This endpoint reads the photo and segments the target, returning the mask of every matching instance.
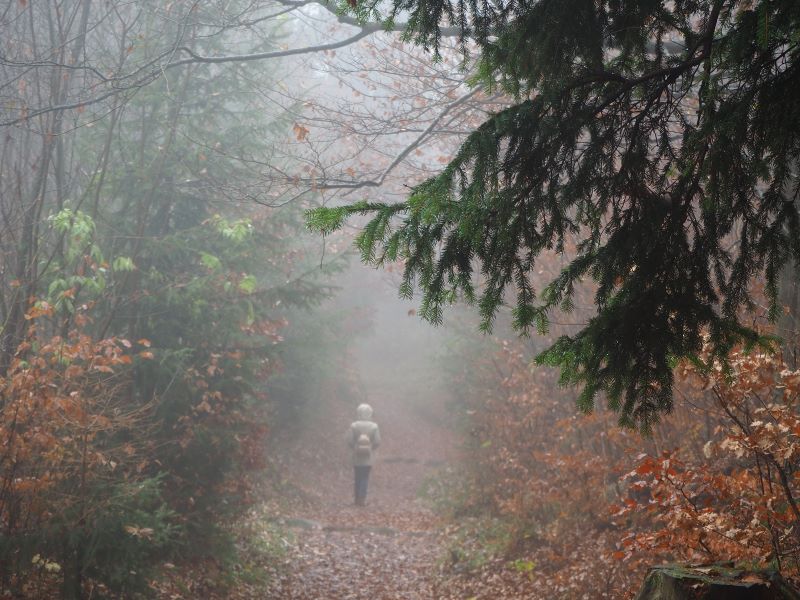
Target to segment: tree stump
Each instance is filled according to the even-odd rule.
[[[650,569],[636,600],[800,600],[800,593],[776,571],[758,571],[739,569],[724,565],[664,565]]]

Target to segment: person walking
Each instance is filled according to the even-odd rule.
[[[380,434],[378,426],[372,419],[373,409],[369,404],[364,403],[358,406],[356,412],[357,420],[352,423],[347,433],[347,440],[352,453],[352,461],[354,468],[354,493],[356,506],[365,506],[368,486],[369,477],[374,458],[374,454],[381,442]]]

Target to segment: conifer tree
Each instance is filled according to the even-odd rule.
[[[560,337],[538,360],[561,368],[563,383],[583,385],[578,406],[589,411],[602,391],[624,424],[647,428],[672,405],[673,366],[677,360],[696,358],[707,333],[716,358],[723,359],[734,344],[759,342],[758,334],[744,325],[741,312],[751,307],[751,283],[764,280],[772,317],[776,317],[780,268],[800,258],[798,154],[800,147],[800,5],[794,0],[498,0],[491,2],[436,0],[395,0],[385,19],[401,15],[409,24],[404,37],[438,54],[443,26],[459,26],[465,54],[477,47],[476,84],[506,91],[514,102],[490,117],[467,138],[444,171],[414,188],[406,202],[392,205],[368,202],[311,211],[308,225],[324,233],[338,228],[350,214],[372,216],[356,240],[365,261],[377,265],[400,258],[406,262],[401,294],[422,290],[421,315],[438,324],[444,306],[460,297],[476,304],[487,331],[507,294],[515,295],[512,320],[520,332],[548,330],[548,315],[555,309],[570,310],[574,288],[584,279],[596,281],[596,314],[578,334]],[[530,273],[543,251],[562,251],[572,236],[580,240],[566,268],[542,289],[533,289]],[[372,0],[355,8],[364,19],[380,9]],[[476,290],[474,272],[482,274],[483,286]]]

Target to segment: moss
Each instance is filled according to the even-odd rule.
[[[664,565],[650,569],[636,600],[800,600],[800,594],[774,570],[748,570],[735,568],[726,564],[716,565]]]

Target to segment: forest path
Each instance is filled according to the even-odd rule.
[[[367,507],[353,506],[352,471],[345,467],[321,473],[302,484],[303,489],[313,491],[317,497],[313,502],[286,511],[282,516],[283,523],[292,533],[285,569],[275,581],[270,597],[285,600],[382,600],[427,600],[436,597],[434,572],[441,553],[438,533],[439,521],[419,497],[418,491],[438,460],[425,453],[423,444],[413,444],[400,455],[392,437],[402,431],[387,424],[391,421],[384,415],[387,430],[383,435],[386,440],[372,472]],[[413,433],[425,435],[425,428],[421,427]],[[310,478],[313,469],[304,474]]]
[[[326,389],[321,410],[308,417],[283,465],[290,485],[305,499],[282,511],[281,520],[291,533],[284,570],[275,577],[268,597],[283,600],[427,600],[438,597],[435,574],[442,554],[440,522],[419,494],[425,483],[454,458],[459,441],[447,423],[446,397],[432,363],[429,328],[403,312],[402,319],[382,319],[376,323],[377,332],[358,344],[351,365],[354,380],[350,390]],[[344,436],[355,415],[356,405],[365,400],[373,406],[383,441],[371,473],[366,507],[353,506],[353,472]]]

